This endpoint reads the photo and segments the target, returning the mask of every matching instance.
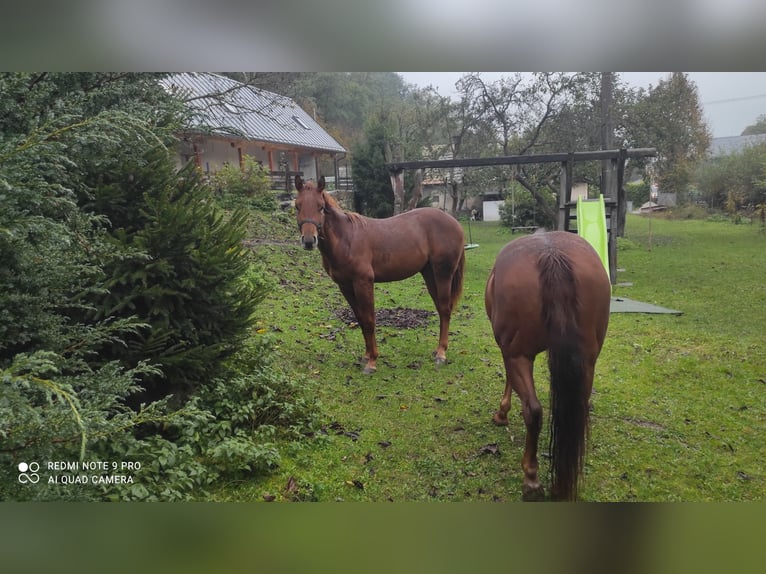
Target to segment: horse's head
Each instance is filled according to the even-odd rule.
[[[319,235],[324,224],[326,205],[323,193],[325,186],[325,179],[322,175],[316,184],[312,182],[304,182],[300,176],[295,176],[295,186],[298,193],[295,203],[297,214],[298,227],[301,235],[301,242],[305,249],[310,250],[317,246]]]

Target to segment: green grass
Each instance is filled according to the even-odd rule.
[[[346,326],[333,312],[345,305],[339,291],[322,270],[319,252],[305,252],[294,244],[259,244],[253,248],[273,272],[279,287],[261,307],[261,330],[277,340],[280,363],[314,392],[326,419],[322,430],[313,437],[283,446],[281,467],[272,474],[223,485],[211,494],[213,500],[259,501],[269,494],[278,500],[361,501],[515,501],[521,499],[521,458],[525,433],[516,396],[512,405],[510,427],[495,427],[490,420],[500,401],[504,379],[500,354],[492,337],[483,304],[484,284],[498,250],[516,236],[493,222],[471,223],[472,241],[480,246],[467,252],[464,294],[453,317],[447,365],[437,369],[430,358],[437,341],[438,320],[435,315],[426,327],[410,329],[378,328],[380,355],[376,374],[364,376],[358,363],[364,349],[360,329]],[[615,294],[684,311],[682,316],[613,314],[594,383],[592,424],[581,499],[597,501],[745,501],[766,499],[766,355],[764,351],[766,236],[755,227],[718,222],[650,220],[629,215],[626,238],[620,240],[618,256],[619,280],[633,285],[614,287]],[[417,276],[403,282],[376,285],[376,306],[434,310],[421,278]],[[547,415],[548,385],[544,356],[536,362],[536,388]],[[547,443],[547,424],[539,442],[544,453]],[[547,478],[547,459],[541,456],[541,476]]]

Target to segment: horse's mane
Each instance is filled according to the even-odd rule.
[[[354,224],[363,224],[365,218],[359,214],[354,212],[350,212],[343,209],[335,198],[330,195],[325,191],[323,193],[323,197],[327,205],[336,210],[340,212],[344,215]]]

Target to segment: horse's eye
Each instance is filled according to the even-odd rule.
[[[324,213],[326,210],[325,206],[323,205],[322,204],[319,208],[319,212],[322,213]]]

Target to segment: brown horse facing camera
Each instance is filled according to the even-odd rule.
[[[450,319],[454,307],[462,292],[464,261],[464,237],[462,227],[454,218],[435,208],[419,208],[385,219],[375,219],[344,211],[325,191],[325,179],[321,176],[316,184],[296,176],[295,185],[298,194],[295,202],[302,246],[306,249],[318,248],[322,256],[323,267],[340,289],[355,315],[364,335],[366,349],[364,372],[369,374],[376,370],[376,361],[379,355],[375,334],[374,283],[403,280],[417,273],[422,275],[440,317],[440,331],[438,347],[434,353],[436,365],[445,364]]]
[[[508,243],[499,253],[486,285],[485,304],[495,339],[502,353],[506,376],[505,390],[493,421],[499,425],[507,425],[512,390],[520,397],[523,418],[527,432],[522,464],[524,475],[522,491],[524,500],[543,499],[545,490],[538,480],[537,446],[544,413],[534,390],[533,365],[536,356],[547,349],[550,375],[550,458],[552,499],[576,500],[578,481],[582,473],[589,422],[589,404],[596,362],[605,339],[610,313],[611,284],[599,256],[587,241],[572,233],[559,231],[529,235]]]

